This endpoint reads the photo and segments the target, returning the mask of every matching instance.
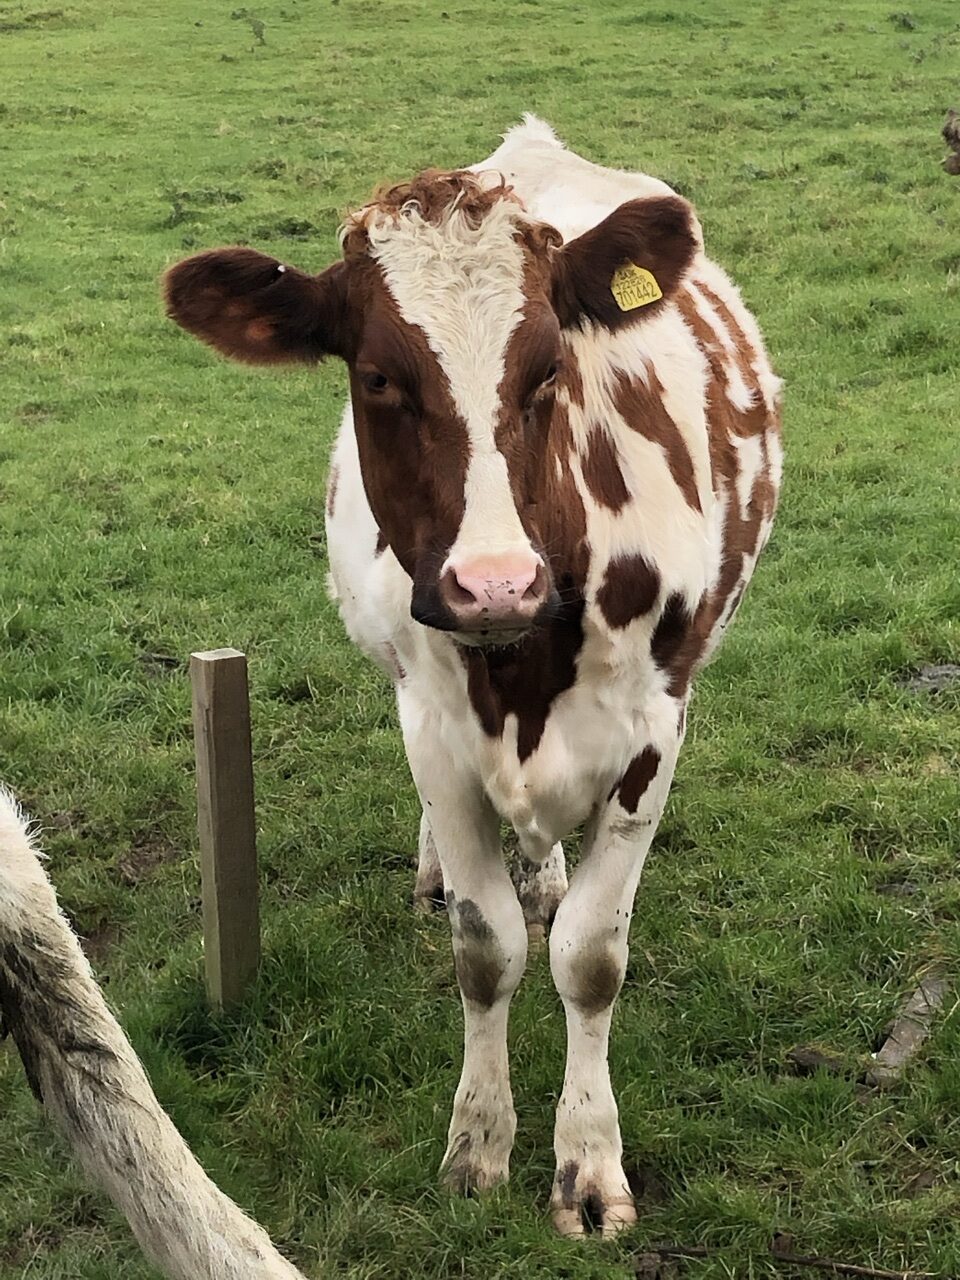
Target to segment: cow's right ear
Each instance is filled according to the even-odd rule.
[[[164,290],[167,314],[179,325],[230,358],[258,365],[292,362],[314,362],[329,354],[343,355],[346,344],[346,264],[341,261],[314,277],[249,248],[235,247],[203,252],[178,263],[165,273]]]

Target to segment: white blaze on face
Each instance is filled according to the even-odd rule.
[[[532,549],[515,507],[506,462],[495,441],[500,385],[504,375],[507,344],[521,317],[523,305],[523,251],[515,236],[518,208],[506,201],[495,205],[477,228],[471,228],[455,210],[438,225],[426,222],[414,211],[406,212],[398,222],[386,221],[368,227],[372,256],[378,263],[403,319],[421,328],[446,377],[454,403],[466,426],[470,449],[465,485],[465,505],[463,522],[443,568],[454,567],[479,558],[519,555],[529,558]]]

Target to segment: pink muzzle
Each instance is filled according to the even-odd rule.
[[[528,555],[490,556],[468,560],[447,569],[440,580],[441,599],[461,629],[472,631],[525,629],[531,624],[546,601],[550,591],[549,574],[541,558],[532,552]]]

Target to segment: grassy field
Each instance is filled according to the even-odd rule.
[[[630,1277],[645,1242],[676,1241],[714,1251],[679,1270],[697,1280],[802,1275],[770,1260],[771,1234],[791,1231],[798,1251],[863,1265],[960,1275],[960,1022],[952,994],[928,1044],[899,1087],[879,1095],[856,1082],[896,1008],[932,961],[960,976],[960,697],[904,687],[921,665],[960,661],[960,361],[960,182],[939,170],[941,116],[960,96],[960,25],[953,0],[927,0],[910,14],[867,1],[640,5],[635,1],[267,0],[251,9],[163,0],[0,1],[0,773],[44,824],[53,878],[164,1101],[212,1175],[264,1224],[307,1273],[376,1280],[398,1277]],[[612,1245],[555,1240],[547,1223],[553,1109],[562,1079],[563,1021],[544,955],[533,958],[511,1022],[519,1124],[511,1187],[482,1202],[449,1200],[435,1185],[459,1063],[460,1018],[445,919],[415,917],[409,906],[418,813],[384,681],[349,647],[324,589],[323,482],[345,381],[338,365],[280,375],[227,367],[162,319],[155,280],[165,265],[194,248],[244,240],[315,271],[335,255],[337,218],[382,179],[479,159],[527,108],[545,115],[574,147],[599,160],[661,174],[697,203],[713,253],[742,283],[787,383],[788,484],[778,529],[734,632],[700,685],[675,790],[641,888],[612,1056],[628,1162],[642,1189],[638,1230]],[[250,654],[264,901],[266,963],[249,1002],[223,1019],[203,1007],[186,654],[222,643]],[[38,1280],[145,1280],[153,1276],[116,1213],[85,1184],[40,1116],[12,1052],[0,1052],[0,1275]],[[843,1059],[838,1074],[793,1075],[785,1055],[796,1043],[826,1045]]]

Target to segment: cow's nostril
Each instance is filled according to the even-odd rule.
[[[473,605],[479,601],[474,591],[460,582],[455,571],[449,570],[444,576],[442,593],[448,604],[454,607]]]

